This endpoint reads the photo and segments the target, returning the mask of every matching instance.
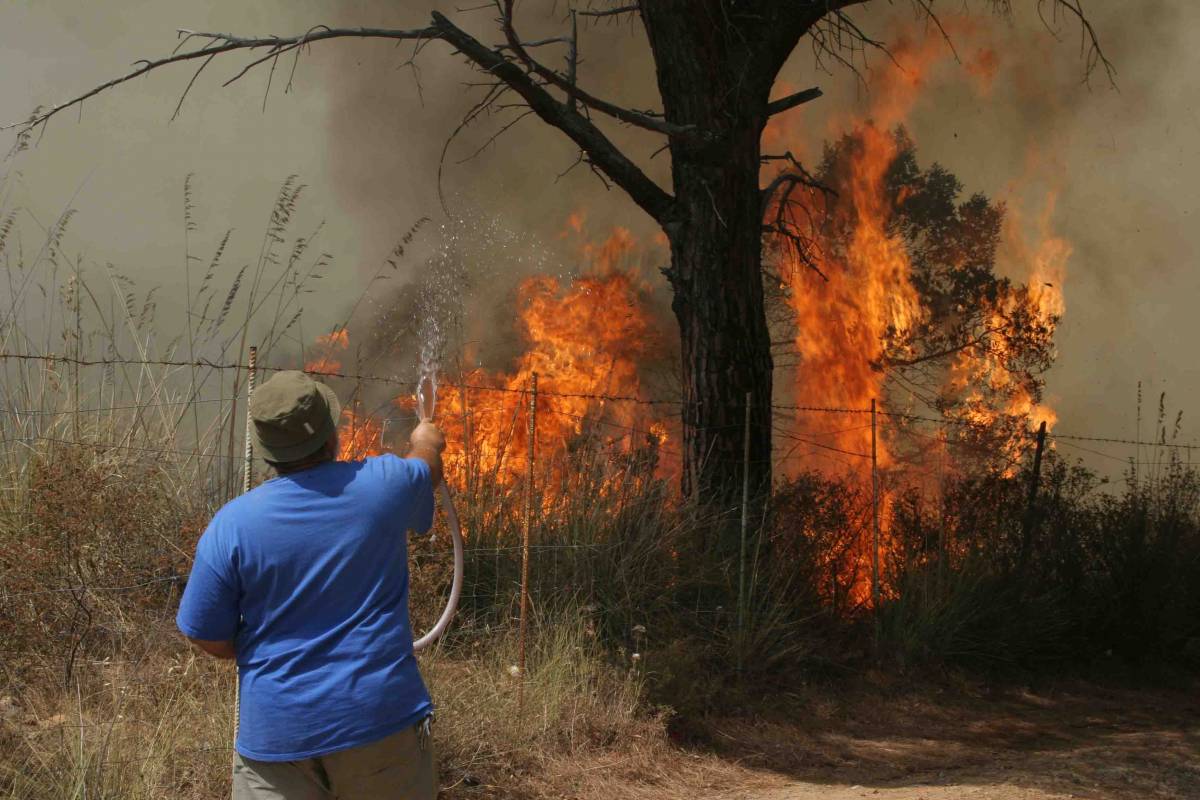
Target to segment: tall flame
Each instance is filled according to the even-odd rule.
[[[907,121],[932,68],[950,53],[936,36],[917,41],[900,35],[893,52],[901,66],[873,76],[868,113],[839,121],[836,129],[850,131],[834,202],[820,226],[819,247],[803,253],[792,247],[780,247],[781,276],[794,317],[798,367],[793,391],[798,405],[865,410],[873,401],[888,402],[888,360],[913,356],[910,335],[929,319],[914,281],[914,266],[893,214],[904,198],[886,184],[900,145],[893,131]],[[1004,292],[983,312],[990,330],[1018,329],[1047,343],[1064,308],[1061,288],[1070,245],[1050,232],[1051,197],[1040,220],[1037,242],[1029,245],[1023,236],[1018,208],[1010,201],[1005,232],[1010,257],[1025,268],[1025,284]],[[958,400],[950,413],[960,421],[991,427],[1003,418],[1054,422],[1054,412],[1037,401],[1029,386],[1013,374],[1014,345],[1005,335],[989,336],[986,346],[964,347],[952,358],[944,391]],[[894,424],[872,427],[861,422],[831,427],[820,440],[792,446],[802,457],[783,468],[793,474],[811,468],[834,474],[868,475],[873,445],[885,477],[881,521],[884,550],[890,549],[888,491],[917,478],[901,468]],[[869,603],[872,552],[868,525],[836,571],[850,577],[851,602]],[[995,50],[981,46],[968,60],[968,73],[982,94],[989,92],[999,64]],[[764,147],[787,148],[787,129],[774,124],[764,133]],[[1014,464],[1027,438],[1017,437],[1006,443],[1008,461]],[[968,37],[974,32],[964,23],[953,23]]]

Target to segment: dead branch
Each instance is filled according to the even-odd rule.
[[[812,87],[769,103],[767,107],[767,116],[773,116],[782,113],[798,106],[817,99],[824,94],[819,87]]]
[[[628,5],[610,9],[594,11],[590,10],[583,10],[576,12],[583,16],[598,18],[605,17],[611,17],[628,13],[637,13],[641,11],[640,6],[636,5]]]
[[[546,67],[531,56],[517,34],[514,23],[514,0],[503,0],[503,9],[500,22],[508,47],[528,70],[588,107],[631,125],[669,136],[685,136],[695,133],[694,127],[673,125],[661,119],[615,105],[583,90],[556,71]]]
[[[49,120],[62,111],[77,106],[111,88],[133,80],[161,67],[197,59],[206,59],[226,52],[270,48],[268,59],[274,55],[312,42],[337,38],[364,38],[411,39],[432,38],[438,35],[437,29],[399,30],[362,28],[352,29],[333,29],[326,28],[290,38],[273,37],[247,38],[224,34],[194,32],[182,28],[178,33],[187,41],[193,38],[206,38],[209,43],[195,50],[177,50],[167,57],[153,60],[139,60],[132,71],[103,83],[84,93],[47,109],[24,121],[2,125],[0,130],[12,130],[32,131],[39,126],[44,127]]]
[[[869,37],[845,11],[852,6],[865,5],[874,0],[828,0],[822,4],[820,19],[814,19],[804,32],[810,37],[818,67],[824,68],[823,58],[829,58],[862,78],[858,64],[869,50],[879,51],[895,64],[895,60],[885,43]],[[1057,18],[1062,14],[1075,18],[1079,27],[1080,51],[1085,63],[1085,79],[1090,77],[1101,66],[1110,82],[1115,83],[1116,69],[1101,46],[1099,35],[1084,9],[1084,0],[1036,0],[1037,12],[1047,30],[1058,37]],[[910,0],[914,9],[934,26],[958,59],[952,38],[933,8],[933,0]],[[986,0],[993,12],[1001,17],[1012,14],[1012,0]]]
[[[16,129],[19,143],[25,141],[39,126],[44,131],[49,120],[66,109],[76,107],[98,94],[165,66],[196,60],[203,62],[183,92],[185,98],[205,65],[218,55],[236,51],[267,51],[240,69],[225,85],[238,80],[255,67],[316,42],[342,38],[370,38],[417,41],[419,47],[425,42],[438,39],[451,45],[477,68],[520,96],[534,113],[564,133],[587,154],[588,163],[594,170],[601,171],[660,223],[666,221],[675,200],[646,175],[585,116],[551,95],[546,85],[562,86],[562,77],[540,65],[528,72],[498,49],[486,46],[435,10],[430,26],[414,29],[346,28],[341,29],[317,26],[298,36],[243,37],[231,34],[178,30],[182,41],[171,54],[163,58],[140,60],[130,72],[105,82],[76,97],[37,112],[23,122],[0,126],[0,130]],[[582,91],[572,93],[583,105],[637,125],[668,134],[680,134],[685,129],[603,102]],[[509,46],[527,66],[534,63],[508,24]],[[192,40],[203,40],[204,45],[186,50]]]
[[[667,221],[674,207],[674,198],[651,179],[607,138],[591,121],[555,98],[522,67],[504,57],[502,53],[486,46],[453,24],[440,13],[434,11],[433,18],[439,37],[453,46],[481,70],[496,77],[523,98],[533,111],[547,123],[559,129],[587,153],[589,164],[598,169],[630,195],[635,202],[660,223]],[[580,100],[586,105],[586,99],[581,95]]]

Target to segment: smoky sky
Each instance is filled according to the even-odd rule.
[[[1048,394],[1064,432],[1133,435],[1137,385],[1142,380],[1149,396],[1165,389],[1168,406],[1192,417],[1200,372],[1193,362],[1200,318],[1191,308],[1200,292],[1194,253],[1200,244],[1198,134],[1200,8],[1184,0],[1086,5],[1116,72],[1114,87],[1101,71],[1086,78],[1077,27],[1064,18],[1056,36],[1046,30],[1031,1],[1014,3],[1013,20],[995,20],[982,2],[966,4],[1000,61],[989,91],[980,93],[967,70],[977,37],[956,38],[962,64],[949,57],[929,78],[908,122],[922,164],[940,163],[958,175],[967,188],[1038,210],[1047,191],[1057,196],[1050,227],[1074,247],[1065,282],[1066,314],[1059,331],[1059,360],[1048,379]],[[69,202],[79,209],[70,244],[96,262],[113,261],[137,279],[176,287],[180,280],[180,192],[184,175],[196,173],[201,245],[234,228],[233,251],[251,257],[279,182],[294,172],[309,185],[298,226],[325,221],[322,243],[340,270],[312,302],[316,328],[352,303],[400,235],[420,216],[443,219],[437,171],[445,143],[477,97],[479,77],[439,43],[430,43],[411,66],[412,46],[350,41],[315,47],[301,59],[293,90],[283,95],[278,78],[263,110],[265,74],[252,75],[225,89],[219,84],[235,70],[233,61],[198,80],[178,120],[167,122],[191,72],[181,69],[145,78],[87,103],[81,118],[55,120],[37,149],[20,157],[4,198],[47,219]],[[128,68],[131,60],[171,49],[176,27],[259,34],[297,32],[317,24],[413,27],[428,18],[428,0],[357,2],[318,1],[201,5],[179,1],[88,4],[43,0],[8,5],[0,13],[0,104],[5,122]],[[440,187],[450,211],[484,215],[545,248],[546,260],[503,269],[542,268],[565,275],[578,267],[579,255],[559,238],[569,212],[585,210],[588,231],[597,238],[621,224],[648,241],[654,226],[619,190],[607,188],[581,164],[571,143],[530,116],[489,145],[488,138],[520,111],[513,108],[482,117],[459,135],[447,152]],[[637,109],[659,106],[644,37],[635,25],[608,22],[583,27],[582,83],[596,93]],[[826,95],[788,119],[800,151],[816,154],[839,120],[870,107],[870,90],[843,69],[821,70],[803,43],[781,76],[792,86],[820,85]],[[605,131],[665,186],[670,165],[654,137],[604,122]],[[856,19],[881,39],[902,29],[924,34],[904,4],[860,7]],[[563,31],[562,7],[547,1],[521,4],[526,39]],[[490,10],[458,16],[488,43],[498,39]],[[403,269],[415,276],[427,251],[416,246]],[[869,54],[867,70],[895,69],[881,54]],[[539,55],[561,63],[562,54],[548,46]]]

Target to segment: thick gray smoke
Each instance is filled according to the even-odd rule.
[[[933,78],[909,125],[924,163],[938,160],[976,190],[1001,198],[1013,183],[1043,172],[1059,190],[1052,226],[1075,246],[1066,281],[1067,313],[1059,334],[1060,360],[1049,381],[1064,431],[1132,434],[1137,380],[1165,390],[1176,406],[1200,390],[1200,372],[1189,364],[1200,321],[1179,299],[1198,296],[1200,273],[1192,264],[1200,230],[1192,221],[1200,191],[1200,163],[1190,153],[1196,123],[1199,7],[1184,0],[1158,0],[1150,4],[1087,4],[1117,74],[1118,93],[1099,72],[1085,84],[1076,29],[1065,19],[1061,42],[1044,32],[1030,3],[1017,4],[1013,23],[992,20],[982,1],[968,6],[1000,56],[991,91],[982,96],[970,85],[968,47]],[[227,89],[219,85],[236,67],[216,64],[197,83],[178,122],[166,123],[190,74],[180,69],[143,80],[87,104],[80,123],[64,119],[52,126],[38,149],[22,158],[5,200],[52,219],[79,189],[70,245],[98,262],[113,261],[136,278],[176,286],[181,280],[180,186],[186,173],[197,173],[199,243],[210,246],[227,227],[236,229],[233,244],[252,258],[276,188],[287,174],[298,173],[309,186],[301,225],[326,220],[320,247],[335,256],[337,275],[313,301],[311,331],[342,317],[404,231],[423,215],[442,220],[437,181],[443,146],[477,95],[478,76],[438,42],[430,44],[416,61],[420,77],[407,63],[412,47],[369,41],[315,47],[302,58],[293,91],[283,96],[278,76],[263,111],[266,73],[253,74]],[[257,33],[298,31],[315,24],[413,26],[428,18],[428,2],[265,2],[212,9],[179,0],[127,7],[137,26],[104,5],[48,0],[0,11],[0,107],[10,119],[124,69],[135,58],[169,51],[175,27]],[[487,139],[520,110],[485,117],[460,134],[447,153],[441,186],[452,212],[480,214],[551,253],[545,263],[496,261],[483,304],[494,311],[525,269],[570,270],[579,258],[555,243],[569,213],[584,207],[595,231],[622,223],[644,238],[654,231],[648,219],[617,190],[608,190],[576,160],[577,152],[562,136],[530,116],[490,145]],[[658,106],[643,35],[629,23],[586,26],[582,38],[582,81],[596,93],[637,108]],[[832,132],[829,120],[862,102],[861,88],[847,72],[821,73],[803,45],[786,69],[793,86],[822,85],[826,97],[796,112],[809,154]],[[614,138],[664,184],[669,164],[652,137],[609,125]],[[562,31],[561,2],[521,4],[527,38]],[[884,37],[908,12],[900,5],[859,8],[857,17],[870,32]],[[469,312],[478,329],[466,337],[493,342],[504,335],[506,320]],[[440,245],[433,236],[411,249],[398,280],[411,275]],[[459,15],[485,41],[496,41],[493,11]],[[562,57],[549,47],[540,51],[549,62]],[[877,53],[871,68],[893,68]]]

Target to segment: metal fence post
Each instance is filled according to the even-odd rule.
[[[522,549],[519,616],[518,671],[518,708],[523,711],[526,662],[526,649],[528,620],[530,545],[534,508],[534,479],[537,401],[537,373],[533,372],[530,379],[529,407],[528,412],[528,446],[526,500],[526,509],[522,542]]]
[[[879,486],[879,479],[877,455],[877,401],[873,398],[870,405],[871,425],[871,460],[872,496],[872,609],[875,620],[875,646],[878,651],[879,629],[880,582],[880,557]]]

